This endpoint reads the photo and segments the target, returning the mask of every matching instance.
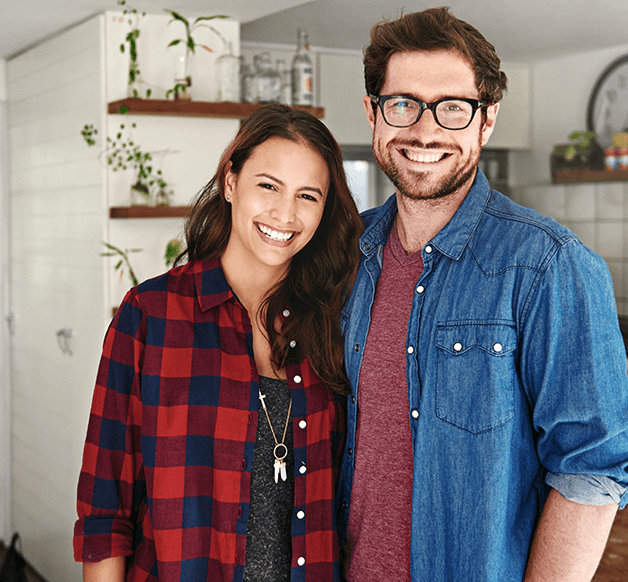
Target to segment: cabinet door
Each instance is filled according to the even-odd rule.
[[[508,90],[501,102],[495,129],[486,147],[495,148],[522,149],[530,148],[530,77],[529,70],[522,65],[510,66],[503,64],[504,69],[508,77]]]
[[[325,107],[325,116],[324,121],[340,144],[371,144],[371,131],[365,115],[362,100],[365,93],[362,58],[358,52],[354,54],[333,54],[323,53],[319,54],[320,104]]]

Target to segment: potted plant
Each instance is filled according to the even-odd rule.
[[[229,18],[225,15],[216,15],[196,18],[192,24],[182,15],[172,10],[165,9],[172,17],[168,24],[176,21],[181,23],[184,27],[186,37],[173,40],[168,44],[168,48],[178,45],[183,42],[185,46],[185,50],[182,56],[182,63],[181,68],[175,75],[175,83],[174,87],[166,92],[166,99],[172,94],[175,99],[191,99],[191,92],[192,80],[190,72],[190,64],[191,56],[196,53],[197,45],[212,53],[212,49],[205,45],[199,45],[195,40],[193,36],[193,32],[200,27],[210,28],[215,34],[217,30],[205,23],[211,20]]]

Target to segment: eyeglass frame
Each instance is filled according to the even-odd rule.
[[[464,130],[470,126],[478,109],[486,108],[491,104],[487,101],[467,98],[449,97],[444,98],[431,103],[428,103],[413,97],[402,95],[382,95],[378,96],[369,94],[371,102],[378,106],[387,125],[398,128],[406,128],[416,124],[420,119],[425,110],[430,109],[437,124],[444,129],[455,131]],[[449,128],[443,125],[438,119],[436,112],[436,107],[441,103],[447,101],[462,101],[467,103],[472,106],[472,113],[468,123],[464,127],[456,128]],[[385,103],[392,98],[405,99],[417,103],[420,108],[416,120],[407,125],[396,125],[389,123],[385,116],[384,109]]]

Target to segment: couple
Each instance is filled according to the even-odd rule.
[[[568,230],[492,190],[476,163],[493,130],[506,79],[494,49],[479,32],[443,9],[430,9],[375,26],[364,57],[367,96],[363,100],[378,163],[396,185],[396,193],[382,206],[359,217],[344,178],[340,149],[324,125],[305,113],[274,105],[251,114],[221,158],[216,175],[198,197],[186,228],[185,264],[128,292],[107,334],[96,385],[79,484],[74,556],[84,563],[84,580],[254,581],[401,580],[452,582],[591,580],[617,509],[628,501],[628,383],[611,282],[606,265]]]

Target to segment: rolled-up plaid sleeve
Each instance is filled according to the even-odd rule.
[[[137,491],[143,488],[143,466],[141,460],[141,371],[145,345],[146,323],[134,289],[127,293],[106,334],[97,375],[78,485],[77,519],[74,531],[74,557],[77,562],[97,562],[110,557],[126,556],[133,552],[134,521],[133,513],[137,503]]]

